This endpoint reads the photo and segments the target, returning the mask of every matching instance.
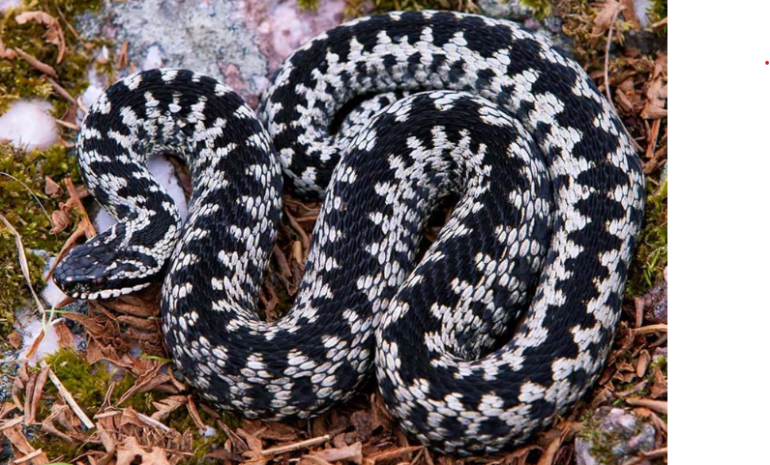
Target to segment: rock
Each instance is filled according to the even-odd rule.
[[[632,413],[620,408],[603,407],[594,411],[594,416],[576,440],[575,445],[576,460],[579,465],[611,465],[623,463],[635,456],[640,452],[652,450],[654,446],[656,433],[653,426],[644,422]]]
[[[236,3],[223,0],[213,0],[209,2],[193,2],[170,0],[149,0],[141,2],[106,2],[102,11],[96,15],[88,14],[81,18],[80,25],[86,36],[104,35],[115,40],[118,46],[124,42],[129,42],[128,55],[129,61],[134,63],[137,69],[149,69],[163,66],[187,68],[216,78],[226,83],[251,103],[255,103],[255,95],[259,93],[268,68],[266,58],[260,53],[258,36],[244,26]]]
[[[534,13],[534,9],[521,3],[520,0],[510,0],[503,2],[499,0],[481,0],[476,4],[482,14],[493,17],[510,19],[517,21],[523,21],[532,17]]]

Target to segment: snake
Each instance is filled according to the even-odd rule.
[[[626,276],[643,219],[645,183],[641,162],[617,113],[580,66],[544,39],[513,22],[460,12],[397,12],[354,19],[309,40],[279,67],[256,110],[220,81],[185,69],[157,69],[138,72],[109,85],[85,115],[76,143],[79,168],[94,199],[119,222],[70,252],[55,269],[54,280],[65,293],[77,299],[112,299],[162,281],[161,317],[164,339],[177,370],[204,399],[249,418],[278,420],[310,418],[349,400],[372,381],[390,414],[408,435],[439,452],[461,456],[500,452],[523,442],[572,408],[595,384],[608,357],[621,313]],[[258,317],[259,291],[281,221],[284,192],[322,202],[294,306],[276,322]],[[171,197],[146,169],[147,158],[157,152],[179,157],[193,176],[188,219],[183,223]],[[432,243],[423,234],[432,217],[449,215]]]

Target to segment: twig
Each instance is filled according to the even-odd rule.
[[[663,19],[652,24],[651,27],[652,30],[656,29],[663,26],[666,26],[668,22],[668,18],[667,17]]]
[[[77,102],[66,89],[65,89],[56,81],[50,77],[46,77],[46,79],[49,83],[59,95],[72,104],[77,104]]]
[[[77,104],[80,110],[81,110],[85,113],[88,113],[89,109],[85,105],[82,100],[81,97],[78,97],[77,102]]]
[[[18,232],[6,218],[0,212],[0,222],[1,220],[15,238],[16,245],[19,255],[19,262],[22,273],[32,294],[38,308],[45,319],[45,310],[36,293],[29,274],[29,267],[20,234]]]
[[[92,429],[95,427],[94,423],[90,420],[86,414],[77,403],[71,394],[61,382],[52,369],[48,371],[49,380],[50,379],[71,409],[80,420],[86,427],[88,429]],[[48,365],[43,361],[43,367]]]
[[[89,239],[95,237],[97,234],[96,230],[88,217],[88,213],[81,201],[80,197],[74,184],[71,178],[65,178],[65,184],[68,190],[70,196],[75,204],[80,210],[84,215],[85,226],[85,230],[86,234]]]
[[[149,425],[157,427],[165,432],[169,432],[170,428],[159,421],[138,412],[134,414],[141,420]]]
[[[25,52],[17,46],[14,50],[23,58],[34,68],[43,73],[53,77],[57,76],[56,72],[53,67],[47,64],[42,62],[35,57]]]
[[[272,456],[294,451],[300,449],[322,444],[327,442],[333,438],[332,434],[326,434],[326,435],[298,442],[284,446],[275,447],[261,451],[262,457]]]
[[[667,332],[667,324],[657,324],[636,328],[630,330],[635,334],[648,334],[658,332]]]
[[[41,455],[42,453],[42,449],[38,449],[18,459],[14,460],[15,465],[16,464],[21,464]]]
[[[424,448],[424,446],[409,446],[385,451],[366,458],[363,463],[366,465],[371,465],[375,463],[380,460],[388,460],[392,458],[397,457],[405,453],[410,453]]]
[[[22,423],[24,419],[24,416],[20,416],[13,419],[9,420],[0,426],[0,431],[7,429]]]
[[[78,125],[71,123],[58,119],[54,119],[56,123],[62,126],[72,130],[79,131],[80,127]]]
[[[96,414],[93,418],[96,420],[104,418],[108,418],[114,416],[122,414],[122,411],[118,410],[112,410],[114,411],[109,411]]]
[[[667,452],[667,447],[663,447],[658,449],[657,449],[647,452],[642,452],[643,455],[647,458],[656,458],[666,456],[668,451]]]
[[[609,27],[607,43],[606,44],[604,62],[604,70],[605,90],[607,98],[609,102],[613,109],[617,112],[617,110],[614,105],[611,94],[609,75],[609,55],[612,39],[614,24],[621,9],[621,7],[616,8],[611,22]]]
[[[650,159],[654,156],[657,145],[658,137],[661,124],[661,119],[657,119],[652,122],[651,132],[649,140],[647,149],[645,154],[645,158]]]
[[[667,414],[667,401],[661,401],[643,398],[626,398],[625,401],[628,404],[634,406],[645,407],[662,414]]]

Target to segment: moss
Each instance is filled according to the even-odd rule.
[[[305,10],[309,9],[310,10],[316,10],[318,6],[318,0],[297,0],[297,2],[301,9]]]
[[[104,401],[104,395],[115,373],[109,371],[105,364],[97,364],[90,366],[86,360],[71,349],[64,349],[47,357],[46,361],[62,383],[70,392],[81,408],[92,414],[98,410]],[[46,388],[52,396],[56,391],[56,387],[47,383]]]
[[[6,47],[13,48],[17,47],[54,68],[57,75],[56,81],[67,89],[71,95],[79,95],[87,86],[87,68],[92,60],[88,44],[84,44],[67,25],[75,21],[75,16],[89,10],[94,11],[101,5],[101,0],[26,0],[22,8],[14,8],[7,10],[0,20],[0,34]],[[41,73],[35,69],[24,59],[18,57],[13,60],[0,60],[0,114],[4,111],[12,101],[20,98],[39,97],[49,100],[54,106],[54,114],[62,118],[71,104],[54,92],[52,87]],[[57,64],[58,49],[56,45],[46,43],[43,37],[46,31],[46,26],[30,20],[25,24],[18,24],[15,18],[22,11],[43,11],[58,19],[65,37],[66,47],[66,54],[62,62]]]
[[[644,223],[642,231],[639,237],[636,252],[629,271],[628,292],[631,297],[642,295],[656,282],[663,278],[663,271],[667,265],[667,181],[657,188],[655,182],[648,179]]]
[[[537,19],[541,21],[545,18],[551,15],[552,9],[551,0],[520,0],[521,4],[534,10],[534,15]]]
[[[591,442],[591,454],[601,465],[613,465],[619,463],[618,458],[613,451],[614,447],[627,439],[620,433],[601,428],[600,423],[601,419],[594,415],[592,415],[583,421],[583,426],[577,436]],[[643,426],[643,422],[637,422],[633,437],[640,433]],[[618,399],[621,403],[623,399]],[[618,405],[618,401],[613,405]]]
[[[88,87],[87,71],[92,59],[92,49],[99,41],[84,43],[70,27],[77,15],[87,11],[96,11],[101,5],[101,0],[25,0],[23,6],[10,9],[0,16],[0,35],[6,48],[19,48],[54,68],[57,74],[56,81],[75,97]],[[60,183],[67,175],[79,180],[74,157],[61,144],[42,152],[37,150],[27,154],[6,144],[0,144],[0,170],[18,178],[19,182],[0,174],[0,209],[21,235],[27,252],[32,280],[36,286],[42,285],[43,260],[30,253],[30,249],[41,249],[55,254],[61,247],[71,231],[52,236],[47,231],[52,227],[42,209],[21,183],[25,185],[37,195],[49,213],[56,209],[57,201],[44,195],[45,175]],[[52,115],[62,119],[73,105],[57,93],[41,73],[20,57],[13,60],[0,60],[0,115],[4,112],[13,101],[23,98],[43,98],[53,105]],[[4,227],[0,230],[0,297],[0,349],[6,349],[7,336],[12,327],[14,311],[24,305],[30,297],[18,264],[18,256],[13,236]],[[57,64],[58,46],[44,42],[46,26],[32,21],[19,25],[15,18],[21,11],[43,11],[57,19],[61,25],[66,44],[66,53],[61,63]],[[68,130],[62,137],[69,138],[74,137],[74,132]]]
[[[58,145],[46,150],[34,150],[30,154],[4,143],[0,148],[0,172],[7,174],[0,174],[0,209],[21,236],[26,249],[26,254],[30,267],[30,273],[34,285],[41,286],[44,261],[32,252],[33,249],[54,253],[59,250],[69,235],[67,230],[54,236],[49,233],[51,225],[46,214],[33,196],[26,188],[30,189],[38,198],[49,215],[57,208],[58,201],[44,194],[45,177],[49,176],[60,183],[67,175],[78,181],[79,177],[74,156],[68,154],[64,146]],[[0,340],[7,340],[6,336],[12,328],[13,312],[24,305],[31,297],[19,265],[18,254],[14,236],[5,227],[0,227],[0,282],[5,283],[0,288]]]

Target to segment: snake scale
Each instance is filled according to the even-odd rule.
[[[573,405],[597,379],[611,345],[619,317],[628,266],[643,217],[644,176],[622,122],[583,70],[541,39],[513,23],[465,14],[426,11],[380,15],[354,20],[318,36],[295,52],[278,70],[256,113],[228,86],[188,70],[164,69],[139,72],[112,84],[89,110],[76,143],[80,169],[94,198],[120,222],[71,252],[56,269],[54,279],[65,292],[78,299],[113,298],[164,278],[161,305],[163,331],[175,365],[206,400],[256,419],[310,418],[350,398],[373,373],[386,406],[404,430],[436,450],[459,455],[496,452],[519,443]],[[262,322],[256,315],[259,287],[279,224],[284,189],[305,198],[323,198],[301,287],[292,310],[278,322]],[[188,164],[194,180],[188,218],[184,226],[171,198],[144,167],[149,155],[159,151],[180,157]],[[417,258],[426,222],[449,198],[457,202],[448,220],[422,258]]]

